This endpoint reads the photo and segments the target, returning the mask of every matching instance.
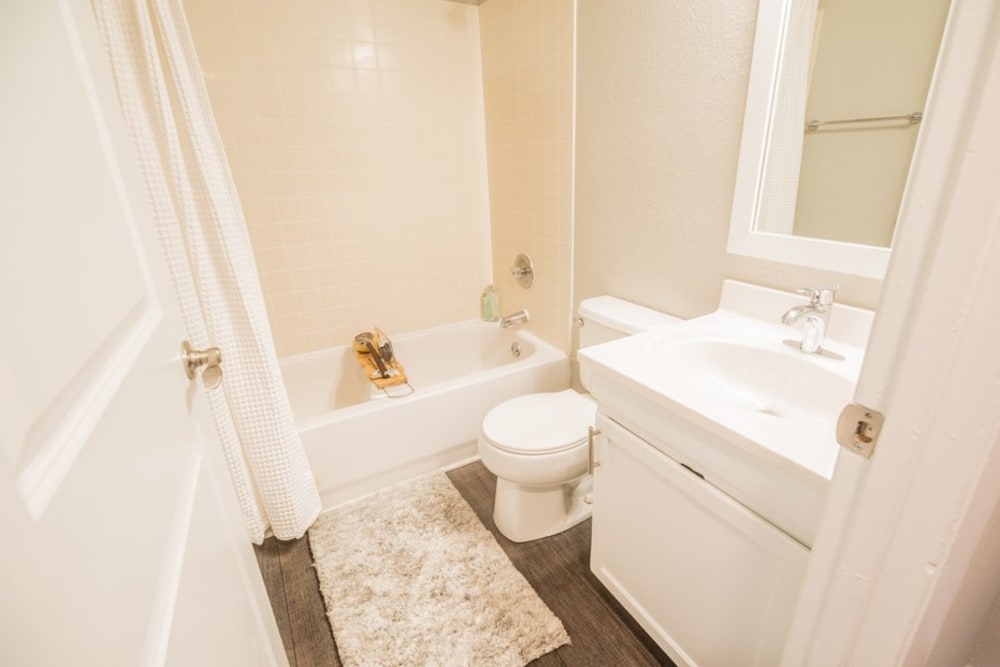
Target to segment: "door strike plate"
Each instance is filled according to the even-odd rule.
[[[837,423],[837,441],[843,447],[866,458],[871,458],[876,443],[884,421],[884,416],[878,411],[859,404],[848,404],[843,408]]]

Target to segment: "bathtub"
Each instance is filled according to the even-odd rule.
[[[563,390],[569,387],[570,369],[567,355],[523,329],[501,330],[497,324],[473,320],[391,337],[395,353],[416,391],[402,398],[387,398],[366,380],[349,345],[284,358],[280,365],[304,446],[326,508],[364,496],[382,488],[432,470],[452,466],[476,456],[476,442],[485,413],[501,401],[526,393]]]

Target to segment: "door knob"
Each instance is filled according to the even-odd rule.
[[[223,374],[221,367],[221,350],[217,347],[211,347],[204,350],[193,349],[189,341],[184,340],[182,344],[182,360],[186,376],[190,379],[194,379],[198,369],[202,368],[202,379],[204,386],[208,389],[216,389],[221,383]]]

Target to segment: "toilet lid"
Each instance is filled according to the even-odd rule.
[[[573,448],[586,440],[588,427],[595,425],[596,405],[593,400],[572,390],[562,392],[533,394],[513,398],[494,407],[485,417],[483,423],[483,435],[494,447],[514,453],[531,455],[554,453]]]

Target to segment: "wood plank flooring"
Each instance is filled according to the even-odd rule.
[[[326,614],[307,539],[282,542],[270,536],[260,547],[255,547],[261,571],[279,629],[290,667],[341,667],[334,640]]]
[[[558,535],[522,544],[510,542],[496,531],[491,516],[496,479],[481,463],[477,462],[448,472],[449,477],[483,523],[494,535],[513,563],[563,623],[572,641],[572,645],[563,646],[531,663],[535,667],[641,666],[674,665],[671,661],[614,599],[590,571],[590,520]],[[341,667],[334,640],[330,630],[306,538],[282,543],[270,537],[262,546],[256,547],[258,560],[291,667]]]

